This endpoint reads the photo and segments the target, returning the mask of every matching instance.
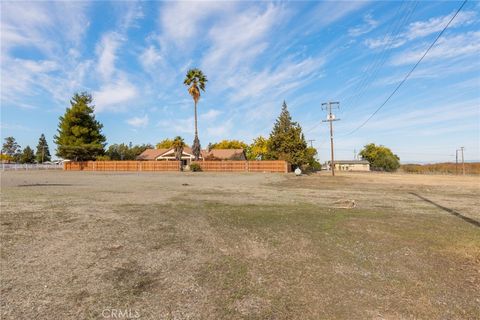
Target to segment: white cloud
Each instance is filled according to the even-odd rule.
[[[109,80],[114,74],[116,70],[115,67],[115,62],[117,58],[116,53],[121,44],[123,40],[119,34],[114,32],[110,32],[103,36],[101,42],[97,45],[96,50],[98,57],[98,65],[97,67],[98,71],[104,80]]]
[[[146,71],[152,71],[152,69],[157,69],[159,64],[162,62],[162,55],[161,55],[159,50],[158,50],[152,45],[151,45],[145,49],[142,53],[139,58],[139,60],[143,67]]]
[[[200,115],[200,118],[207,121],[212,121],[216,119],[221,113],[222,115],[222,111],[214,109],[211,109],[207,111],[207,112]]]
[[[236,89],[232,96],[232,101],[242,101],[240,100],[255,98],[261,95],[263,96],[276,97],[282,95],[286,92],[310,81],[320,76],[317,72],[324,65],[324,59],[320,58],[308,58],[298,62],[286,62],[273,69],[265,69],[261,72],[248,74],[244,76],[239,76],[232,80],[228,85]]]
[[[127,105],[125,104],[138,96],[138,88],[123,78],[118,81],[104,85],[97,91],[93,93],[95,108],[96,112],[111,111],[125,111]]]
[[[232,118],[228,120],[221,123],[223,124],[218,124],[213,126],[209,126],[207,129],[207,135],[212,139],[218,139],[222,138],[224,139],[229,136],[231,131],[233,127],[233,123]]]
[[[40,60],[38,61],[25,59],[11,58],[7,56],[3,56],[1,59],[2,68],[1,72],[3,79],[8,79],[8,81],[1,81],[2,101],[15,102],[22,104],[18,99],[19,96],[32,96],[40,92],[38,90],[44,90],[48,92],[53,89],[52,86],[54,79],[53,73],[59,70],[60,66],[55,61],[49,60]]]
[[[384,47],[384,45],[387,49],[396,48],[397,48],[401,46],[407,42],[408,41],[404,38],[399,36],[393,37],[389,36],[385,36],[385,37],[377,39],[366,39],[364,43],[365,43],[365,45],[371,49],[375,49],[377,48]]]
[[[448,59],[471,55],[480,55],[480,31],[475,32],[469,32],[462,34],[454,35],[440,38],[435,46],[433,47],[425,58],[425,60],[431,60]],[[427,49],[422,47],[417,49],[405,51],[392,57],[391,62],[394,65],[412,64],[418,61]]]
[[[200,28],[200,24],[207,20],[213,15],[227,12],[236,4],[232,2],[200,1],[180,1],[178,2],[167,2],[160,8],[160,26],[163,38],[174,43],[175,45],[183,47],[188,44],[188,40],[194,39],[197,36],[204,36],[199,33],[204,29]]]
[[[143,127],[143,128],[147,126],[149,122],[149,118],[148,115],[146,115],[142,117],[134,117],[129,119],[128,118],[126,122],[130,125],[134,127],[139,128]]]
[[[37,2],[22,3],[14,2],[2,2],[1,24],[0,27],[2,31],[0,35],[2,46],[2,54],[16,47],[36,47],[44,53],[50,56],[61,53],[66,50],[61,43],[68,42],[66,43],[77,45],[80,39],[85,33],[89,25],[85,12],[89,4],[82,2]]]
[[[378,26],[378,21],[374,20],[370,13],[368,14],[363,17],[364,22],[363,24],[349,29],[348,32],[350,36],[355,37],[368,33],[374,29]]]
[[[386,46],[389,48],[396,48],[401,46],[410,41],[427,36],[431,34],[440,32],[447,24],[454,13],[449,14],[449,15],[431,18],[426,21],[417,21],[409,24],[405,32],[399,34],[394,37],[390,35],[382,38],[372,39],[365,39],[365,45],[370,48],[374,49]],[[460,12],[450,25],[449,29],[469,24],[474,21],[477,14],[473,11],[466,11],[464,12]]]
[[[121,10],[125,11],[120,14],[120,20],[119,27],[122,32],[124,32],[128,29],[133,27],[137,27],[137,21],[144,18],[143,8],[142,7],[142,3],[134,0],[135,1],[125,1],[119,2],[121,1],[115,3],[118,8],[119,5]]]
[[[315,24],[319,26],[326,26],[331,24],[341,19],[367,5],[369,1],[323,1],[317,8],[314,13]]]
[[[461,119],[478,117],[478,111],[477,99],[472,99],[444,105],[437,105],[427,108],[416,109],[411,111],[406,111],[402,110],[400,114],[384,114],[376,120],[368,123],[368,128],[370,131],[375,130],[388,130],[389,133],[396,132],[393,130],[401,130],[412,129],[416,131],[421,130],[418,128],[429,128],[433,125],[439,125],[461,120]],[[359,118],[357,122],[349,123],[352,128],[357,126],[365,120],[369,115]]]
[[[194,127],[194,118],[192,117],[187,117],[189,118],[180,119],[176,118],[168,120],[163,120],[159,122],[157,126],[162,128],[166,128],[168,132],[175,133],[172,135],[176,135],[182,133],[186,134],[185,133],[189,134],[193,133]]]
[[[418,21],[410,23],[404,36],[410,40],[415,39],[420,37],[424,37],[433,33],[439,32],[446,26],[448,22],[452,17],[454,13],[449,14],[449,15],[431,18],[426,21]],[[459,13],[455,19],[454,19],[449,27],[450,28],[462,25],[468,24],[474,21],[476,14],[474,11],[465,11]]]
[[[247,65],[267,48],[269,31],[273,31],[274,26],[282,21],[285,15],[284,10],[279,6],[270,5],[264,10],[254,8],[246,10],[224,20],[214,26],[207,35],[212,43],[202,62],[202,68],[211,73],[228,73],[241,66]]]

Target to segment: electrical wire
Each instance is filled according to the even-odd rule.
[[[373,118],[388,102],[406,81],[435,44],[447,29],[458,14],[467,2],[469,0],[464,0],[460,7],[458,9],[443,29],[438,35],[422,56],[407,74],[404,78],[382,104],[359,126],[345,135],[345,137],[359,130]]]

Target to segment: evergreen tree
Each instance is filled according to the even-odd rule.
[[[16,141],[14,137],[10,136],[5,138],[5,141],[2,147],[2,154],[5,155],[6,160],[11,161],[15,161],[16,163],[19,159],[21,151],[21,147],[20,146]]]
[[[42,133],[39,139],[38,144],[36,148],[36,152],[35,156],[36,160],[38,163],[42,163],[46,161],[51,161],[51,157],[47,142],[45,137],[43,133]]]
[[[58,134],[54,138],[57,145],[57,155],[63,158],[78,161],[93,160],[98,156],[103,155],[106,138],[101,132],[103,125],[95,119],[94,113],[94,106],[90,104],[93,102],[91,94],[85,93],[76,93],[70,102],[71,107],[66,109],[65,115],[59,118],[60,122],[58,128]]]
[[[267,158],[274,159],[284,160],[296,167],[301,167],[307,165],[311,162],[312,155],[307,150],[307,144],[299,124],[293,121],[284,100],[281,113],[277,120],[271,133],[268,144],[268,151]]]
[[[33,150],[27,145],[24,149],[22,153],[20,154],[19,161],[21,163],[33,163],[35,160],[35,156]]]

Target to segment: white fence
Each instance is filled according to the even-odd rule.
[[[1,170],[4,171],[15,171],[24,170],[22,171],[29,170],[62,170],[63,168],[63,164],[28,164],[8,163],[2,163],[1,166]]]

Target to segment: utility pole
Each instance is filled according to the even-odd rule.
[[[336,119],[334,115],[332,113],[332,108],[339,108],[339,102],[325,102],[327,103],[322,103],[322,110],[326,110],[327,112],[327,120],[323,120],[322,122],[329,122],[330,124],[330,130],[331,152],[331,162],[330,167],[331,165],[332,176],[335,176],[335,172],[334,153],[333,130],[333,121],[337,121],[341,119]]]
[[[458,151],[460,150],[456,149],[456,153],[455,155],[456,159],[455,172],[457,176],[458,174]]]
[[[354,148],[354,159],[352,160],[357,160],[357,157],[356,148]]]
[[[462,175],[465,175],[465,170],[464,155],[464,147],[462,146],[463,147],[459,147],[461,148],[462,164]]]
[[[312,148],[313,148],[313,142],[317,140],[311,139],[309,140],[307,141],[309,141]]]

